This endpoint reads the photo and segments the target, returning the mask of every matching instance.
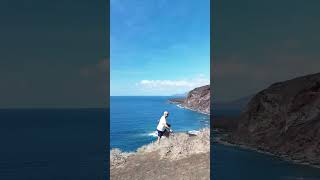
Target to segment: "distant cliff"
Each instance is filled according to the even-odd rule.
[[[320,73],[301,77],[286,81],[273,84],[253,97],[241,115],[236,130],[232,133],[231,140],[235,143],[244,145],[285,157],[289,159],[297,162],[315,165],[320,165]]]
[[[194,89],[189,92],[188,93],[186,98],[182,98],[170,99],[171,102],[178,103],[183,107],[186,108],[199,112],[207,114],[210,114],[210,85],[206,85],[206,86],[199,87]]]

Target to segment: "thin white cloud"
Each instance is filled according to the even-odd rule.
[[[142,80],[139,82],[135,84],[140,87],[144,90],[148,90],[165,91],[179,91],[183,92],[184,91],[188,91],[197,87],[210,84],[210,80],[202,77],[203,76],[199,76],[198,78],[186,80]]]

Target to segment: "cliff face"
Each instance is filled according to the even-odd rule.
[[[210,85],[205,85],[207,86],[204,86],[196,88],[188,93],[187,97],[183,103],[183,106],[190,109],[204,113],[210,114]]]
[[[252,98],[245,110],[242,114],[239,121],[237,129],[231,137],[231,141],[274,153],[278,155],[285,155],[291,159],[316,165],[320,165],[320,73],[318,73],[274,84],[262,91]]]
[[[210,114],[210,85],[206,85],[206,86],[199,87],[192,90],[188,93],[186,98],[181,99],[181,98],[172,99],[169,101],[173,102],[178,103],[182,106],[189,109],[199,112],[203,113]]]

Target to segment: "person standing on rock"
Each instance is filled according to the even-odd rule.
[[[168,130],[169,128],[171,133],[172,131],[170,128],[170,126],[167,122],[166,118],[169,116],[169,112],[165,111],[163,114],[163,115],[160,119],[157,127],[158,137],[157,142],[160,143],[160,140],[162,136],[166,133],[167,133],[167,128]]]

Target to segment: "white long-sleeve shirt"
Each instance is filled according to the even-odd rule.
[[[166,124],[166,120],[165,116],[162,116],[159,121],[157,128],[157,130],[162,131],[164,131],[166,127],[165,124]]]

